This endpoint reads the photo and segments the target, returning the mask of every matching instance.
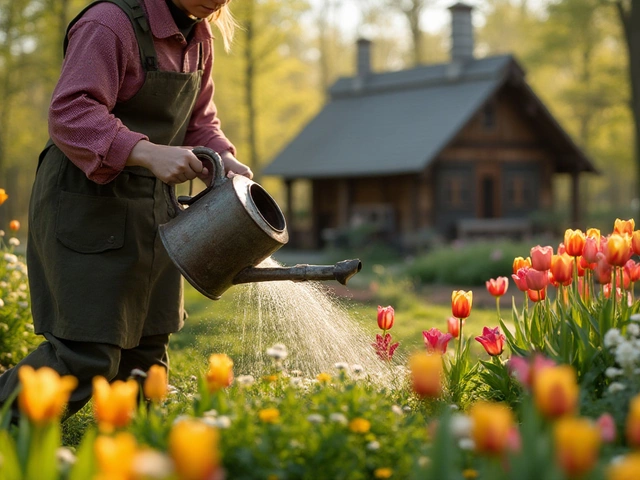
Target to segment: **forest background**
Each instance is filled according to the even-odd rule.
[[[216,102],[224,131],[237,147],[239,159],[252,167],[258,180],[281,202],[283,191],[277,179],[262,177],[261,171],[320,109],[326,100],[326,90],[338,77],[354,75],[356,39],[362,36],[372,40],[373,71],[387,71],[449,61],[449,8],[455,0],[234,0],[232,9],[240,25],[231,53],[224,53],[221,42],[217,42],[214,70]],[[640,205],[637,185],[629,57],[622,19],[625,9],[640,9],[639,0],[466,0],[474,7],[475,57],[513,53],[527,72],[528,82],[565,129],[593,161],[602,174],[580,180],[585,226],[590,217],[639,213]],[[0,187],[7,190],[11,199],[0,212],[0,227],[14,217],[26,223],[28,203],[38,155],[47,140],[47,109],[62,63],[62,44],[67,24],[88,1],[84,0],[0,0]],[[556,187],[558,209],[567,203],[568,187],[559,183]]]

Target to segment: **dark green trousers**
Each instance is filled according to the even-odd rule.
[[[123,349],[113,344],[80,342],[61,339],[45,333],[46,340],[14,367],[8,370],[0,376],[0,404],[4,403],[19,385],[18,372],[21,365],[30,365],[35,369],[45,366],[52,368],[62,375],[74,375],[78,380],[78,386],[71,394],[65,418],[77,412],[88,402],[92,394],[92,379],[96,376],[102,376],[110,381],[127,379],[133,369],[137,368],[146,372],[153,364],[159,364],[169,368],[168,350],[169,334],[156,335],[142,337],[138,346],[130,349]],[[18,418],[17,402],[13,406],[13,417]]]

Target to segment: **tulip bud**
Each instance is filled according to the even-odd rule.
[[[442,384],[443,368],[441,355],[435,354],[417,353],[410,358],[409,365],[411,372],[412,386],[413,390],[419,397],[423,398],[427,397],[431,398],[435,398],[440,396],[442,392]]]
[[[508,288],[508,277],[499,277],[497,278],[486,281],[486,286],[487,290],[491,295],[495,297],[499,297],[503,296],[506,292]]]
[[[531,259],[532,258],[528,257],[525,259],[522,257],[516,257],[513,262],[512,269],[512,274],[516,274],[519,269],[524,267],[531,268]]]
[[[19,367],[18,376],[22,387],[18,397],[18,403],[21,411],[33,422],[37,424],[46,424],[59,419],[69,398],[71,393],[77,386],[77,379],[72,376],[61,376],[54,370],[48,367],[42,367],[35,370],[29,365]]]
[[[569,478],[575,478],[583,475],[591,470],[597,462],[601,441],[600,432],[597,426],[587,419],[565,417],[557,421],[554,427],[554,433],[556,454],[559,465]]]
[[[378,306],[377,320],[379,328],[384,331],[391,329],[394,323],[395,315],[394,309],[390,306],[384,307]]]
[[[160,402],[166,398],[168,390],[168,386],[167,371],[165,367],[161,365],[152,365],[147,373],[147,377],[144,382],[143,389],[145,397],[154,402]]]
[[[137,398],[139,387],[137,382],[132,379],[125,381],[117,380],[111,384],[103,377],[98,376],[93,378],[93,399],[94,415],[101,431],[110,432],[117,428],[121,428],[127,426],[133,417],[137,406]]]
[[[564,239],[565,249],[567,254],[571,256],[576,257],[582,255],[586,240],[584,234],[581,230],[577,230],[567,229],[565,233]]]
[[[214,478],[214,474],[219,465],[220,458],[219,449],[219,435],[217,430],[203,422],[193,419],[177,421],[174,425],[169,436],[169,451],[174,463],[179,478],[185,480],[198,480],[210,478]]]
[[[510,409],[505,405],[498,403],[491,403],[482,401],[474,404],[469,411],[469,415],[472,421],[471,436],[475,444],[477,452],[489,455],[500,455],[505,451],[509,444],[510,432],[514,425],[513,415]]]
[[[207,386],[210,392],[214,392],[227,387],[233,382],[233,360],[225,354],[212,354],[209,358],[209,368],[206,375]]]
[[[577,382],[575,370],[571,366],[565,365],[545,368],[538,372],[534,380],[533,388],[535,401],[538,408],[542,414],[549,418],[555,418],[574,413],[578,404],[579,388]]]
[[[466,292],[461,290],[457,291],[452,291],[452,312],[453,316],[457,318],[462,319],[469,317],[471,309],[473,292],[471,291]]]

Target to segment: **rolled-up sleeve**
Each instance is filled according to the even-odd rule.
[[[130,131],[120,120],[110,113],[122,94],[121,89],[125,76],[141,74],[136,67],[140,62],[136,43],[126,45],[122,42],[135,42],[135,36],[127,18],[118,7],[109,5],[114,15],[121,15],[130,32],[124,27],[125,35],[97,22],[81,19],[69,32],[69,43],[59,81],[54,91],[49,111],[49,133],[53,141],[70,160],[83,171],[90,180],[100,184],[108,183],[121,172],[133,147],[142,139],[148,139],[144,134]]]
[[[205,58],[201,88],[194,107],[185,138],[184,144],[192,146],[205,146],[217,152],[222,152],[229,149],[236,156],[236,150],[234,146],[226,137],[221,128],[221,122],[217,115],[217,110],[213,100],[215,87],[212,77],[213,53],[212,44],[209,40],[205,45],[203,54]]]

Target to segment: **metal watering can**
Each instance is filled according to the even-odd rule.
[[[216,300],[232,285],[244,283],[280,280],[304,281],[309,280],[335,280],[346,285],[347,280],[361,270],[361,262],[357,259],[339,262],[332,266],[312,265],[298,265],[291,267],[262,268],[256,266],[288,242],[289,237],[284,216],[274,199],[257,183],[243,176],[226,177],[221,157],[211,149],[197,146],[192,152],[201,160],[210,160],[215,168],[212,184],[196,196],[176,198],[173,188],[169,188],[171,201],[175,204],[177,216],[159,227],[160,237],[171,259],[191,285],[208,298]]]

